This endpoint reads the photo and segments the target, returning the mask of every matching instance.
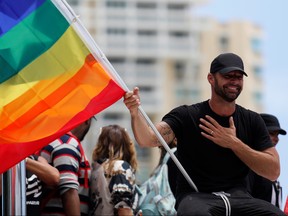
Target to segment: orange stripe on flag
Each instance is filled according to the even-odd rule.
[[[101,65],[94,58],[91,54],[86,57],[85,61],[79,71],[73,75],[69,78],[67,78],[67,73],[52,79],[40,81],[34,86],[29,90],[19,97],[12,102],[3,107],[3,111],[0,117],[0,123],[1,121],[0,129],[8,128],[10,124],[16,123],[22,125],[34,118],[34,116],[44,111],[43,110],[51,108],[74,89],[75,90],[80,80],[83,84],[88,80],[87,84],[94,86],[93,93],[91,94],[98,94],[108,83],[111,78],[107,74],[103,69]],[[23,103],[25,105],[23,108]],[[86,77],[86,80],[83,79]],[[29,98],[29,101],[26,99]]]
[[[1,161],[0,172],[1,174],[9,168],[22,160],[24,155],[30,155],[52,141],[58,138],[66,132],[73,128],[78,124],[84,120],[82,119],[87,119],[87,116],[91,113],[98,113],[112,104],[118,99],[122,97],[124,93],[122,89],[111,79],[109,84],[101,93],[91,100],[86,109],[80,112],[76,115],[65,125],[61,129],[57,131],[53,134],[49,134],[49,136],[44,137],[40,138],[32,129],[31,133],[36,138],[32,141],[26,142],[5,143],[8,141],[2,139],[2,135],[0,138],[0,158],[7,158]],[[47,119],[47,123],[46,121],[41,128],[44,130],[48,124],[53,124],[54,122],[48,120],[52,119]],[[100,101],[104,98],[109,98],[112,100],[106,102]],[[13,160],[9,160],[10,156],[13,156]],[[43,124],[40,124],[39,127]],[[61,121],[61,119],[58,120]]]
[[[111,79],[100,65],[91,54],[86,59],[84,66],[73,77],[47,97],[40,100],[39,99],[33,90],[26,93],[11,104],[7,105],[4,109],[9,110],[14,110],[21,106],[21,102],[27,98],[33,98],[33,100],[37,99],[39,101],[34,105],[35,101],[31,103],[32,107],[25,108],[27,111],[20,116],[16,116],[16,119],[10,119],[5,116],[1,116],[0,122],[6,122],[6,127],[1,130],[4,135],[6,130],[10,134],[9,141],[11,142],[19,140],[26,142],[45,137],[46,134],[52,134],[61,128],[75,115],[86,107],[92,99],[96,97],[109,83]]]
[[[7,139],[2,139],[3,136],[0,137],[0,158],[9,158],[13,155],[13,160],[6,159],[2,160],[0,168],[0,173],[2,173],[12,166],[21,161],[26,155],[30,155],[52,141],[58,138],[66,132],[70,130],[76,126],[84,120],[82,119],[88,119],[91,115],[91,113],[98,113],[109,106],[122,97],[124,93],[123,89],[116,84],[113,80],[110,80],[109,84],[96,96],[93,98],[85,108],[85,109],[78,113],[57,131],[56,132],[53,126],[57,121],[62,121],[62,115],[59,115],[55,120],[55,117],[51,118],[45,118],[44,115],[38,116],[33,121],[35,126],[28,125],[31,131],[28,132],[26,127],[22,128],[28,133],[25,135],[29,136],[26,141],[22,141],[23,137],[20,139],[15,136],[11,137],[13,142],[10,139],[7,143]],[[38,132],[42,131],[46,131],[45,137],[40,137],[38,133]],[[51,134],[47,132],[48,127],[55,131]],[[46,121],[42,122],[44,117]],[[17,141],[21,139],[21,142]],[[21,127],[19,130],[21,131]]]

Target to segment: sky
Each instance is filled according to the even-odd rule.
[[[288,132],[288,102],[287,98],[288,88],[288,26],[286,22],[288,21],[288,0],[275,0],[271,1],[259,0],[208,0],[207,3],[199,7],[196,11],[197,15],[203,15],[215,18],[221,22],[232,20],[247,20],[259,25],[262,29],[264,33],[263,47],[264,59],[265,62],[263,70],[265,87],[264,92],[264,112],[275,115],[279,119],[281,127]],[[283,188],[283,203],[282,209],[284,208],[287,195],[288,195],[288,134],[285,136],[279,135],[280,140],[277,146],[277,148],[280,158],[281,166],[280,183]]]

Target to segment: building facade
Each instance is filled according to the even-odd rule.
[[[263,37],[261,28],[249,22],[241,21],[232,21],[228,23],[220,23],[216,20],[205,17],[196,17],[192,11],[199,5],[209,3],[205,0],[159,0],[155,1],[149,0],[69,0],[68,2],[79,15],[83,23],[129,89],[137,85],[140,89],[142,107],[153,123],[161,120],[162,116],[174,107],[183,104],[191,104],[205,100],[210,97],[210,87],[207,81],[207,75],[209,71],[210,63],[217,54],[224,52],[235,52],[243,58],[249,78],[245,80],[245,88],[238,101],[241,105],[260,112],[263,108],[262,90],[263,88],[262,77],[263,59],[261,47]],[[119,124],[129,130],[132,137],[129,112],[121,100],[97,115],[98,122],[93,127],[97,128],[110,124]],[[137,148],[138,157],[140,162],[140,170],[138,176],[140,182],[146,179],[159,161],[159,149]],[[95,144],[98,134],[97,129],[93,129],[88,135],[86,143],[87,152],[91,152]]]

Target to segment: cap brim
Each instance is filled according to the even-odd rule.
[[[286,135],[287,134],[285,130],[280,128],[281,127],[273,126],[269,126],[267,127],[268,131],[278,131],[280,135],[281,134],[282,135]]]
[[[218,72],[222,74],[228,73],[232,71],[238,71],[242,72],[245,76],[248,76],[245,71],[238,67],[228,67],[224,68],[222,70],[218,71]]]

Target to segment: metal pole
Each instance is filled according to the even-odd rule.
[[[13,191],[12,178],[12,174],[13,168],[12,168],[3,173],[2,178],[2,215],[15,215],[14,209],[12,206],[13,201],[12,199]]]
[[[18,215],[25,216],[26,214],[26,166],[25,161],[23,161],[6,171],[2,176],[2,215]]]
[[[24,216],[27,214],[26,211],[26,164],[25,160],[22,161],[16,165],[16,174],[15,178],[17,183],[18,181],[18,184],[15,184],[15,191],[16,195],[15,200],[15,214],[18,215]]]

